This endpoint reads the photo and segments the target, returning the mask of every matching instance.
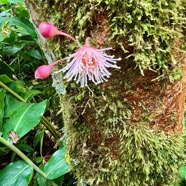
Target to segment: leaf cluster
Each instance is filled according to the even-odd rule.
[[[41,168],[40,169],[44,171],[44,176],[39,173],[36,174],[37,182],[35,181],[38,185],[56,185],[47,180],[54,180],[57,185],[61,185],[63,180],[64,175],[69,171],[69,167],[66,161],[65,155],[66,151],[64,147],[62,146],[56,151],[53,154],[54,149],[49,150],[53,153],[49,161],[43,156],[44,144],[44,140],[46,129],[39,125],[41,120],[44,125],[50,132],[51,128],[44,123],[43,122],[42,117],[46,109],[47,104],[46,100],[39,103],[30,103],[29,101],[33,99],[33,97],[39,93],[39,91],[27,90],[23,85],[21,81],[14,81],[9,78],[5,75],[0,75],[0,86],[4,88],[0,88],[0,134],[1,132],[0,142],[4,144],[4,140],[8,145],[7,147],[11,148],[15,152],[11,154],[10,150],[1,144],[0,145],[0,156],[3,157],[1,160],[1,164],[3,163],[8,164],[6,167],[2,166],[0,172],[0,185],[18,185],[22,184],[25,185],[29,185],[30,181],[32,180],[34,175],[33,170],[34,166],[32,166],[33,163],[29,163],[31,160],[28,161],[28,156],[34,163],[40,164]],[[6,157],[11,157],[11,163],[8,165],[9,161]],[[16,155],[21,156],[24,161],[20,160]],[[27,153],[27,157],[24,153],[22,157],[22,152]],[[9,177],[10,174],[13,175],[11,179]],[[48,162],[45,164],[46,160]]]
[[[37,40],[37,36],[34,28],[32,24],[29,19],[29,15],[26,9],[21,2],[16,4],[14,1],[6,1],[3,3],[1,3],[0,8],[1,13],[0,14],[0,60],[1,64],[0,71],[6,70],[9,71],[9,75],[16,74],[20,78],[33,78],[34,71],[39,63],[43,60],[43,55],[40,48]]]
[[[44,61],[43,54],[39,46],[37,36],[35,29],[30,21],[29,15],[22,0],[3,0],[0,4],[0,76],[0,165],[0,185],[18,186],[22,185],[24,186],[32,184],[38,186],[62,185],[64,179],[64,175],[69,172],[69,167],[66,161],[66,150],[63,146],[61,140],[55,145],[54,141],[59,140],[60,136],[58,131],[54,128],[60,124],[58,122],[55,127],[43,116],[47,107],[48,117],[53,114],[52,118],[56,118],[57,109],[59,106],[57,102],[58,100],[52,92],[55,91],[51,87],[51,82],[46,81],[42,84],[33,79],[35,70],[38,65]],[[71,176],[66,182],[71,185],[74,180]],[[54,121],[56,122],[61,121],[62,120],[58,117],[59,119]],[[21,156],[23,160],[19,160]]]

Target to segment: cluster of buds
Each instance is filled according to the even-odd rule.
[[[67,65],[61,69],[56,72],[57,73],[62,72],[66,73],[63,78],[68,80],[69,81],[74,80],[77,82],[75,83],[80,83],[81,87],[87,86],[89,80],[97,84],[98,84],[108,80],[106,79],[109,78],[111,74],[108,70],[108,68],[114,68],[118,69],[121,68],[116,65],[117,61],[121,60],[120,58],[116,59],[112,56],[106,54],[105,51],[113,49],[111,48],[107,48],[99,49],[92,46],[91,47],[89,40],[90,40],[89,36],[85,41],[85,44],[82,46],[79,42],[77,37],[75,38],[65,33],[60,31],[56,28],[55,28],[53,24],[49,22],[42,22],[39,26],[39,30],[42,36],[46,38],[51,38],[57,35],[62,35],[76,42],[77,42],[79,48],[77,49],[75,53],[71,54],[67,57],[56,61],[51,64],[47,65],[43,65],[37,68],[35,72],[35,78],[40,79],[44,79],[48,77],[51,73],[53,67],[60,62],[66,60],[68,61]]]

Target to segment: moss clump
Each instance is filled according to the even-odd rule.
[[[162,78],[168,77],[172,80],[179,78],[175,76],[175,69],[179,70],[179,65],[175,58],[172,54],[172,46],[175,39],[179,38],[181,41],[185,37],[183,33],[185,28],[184,13],[186,9],[183,6],[184,1],[182,0],[176,1],[178,0],[162,0],[158,1],[150,0],[145,1],[139,0],[121,1],[119,4],[118,1],[107,1],[109,15],[111,23],[111,27],[114,37],[115,35],[121,46],[123,43],[122,37],[127,37],[127,44],[133,47],[133,53],[130,55],[133,56],[134,61],[140,69],[142,74],[145,69],[152,70],[160,74]]]
[[[140,116],[137,121],[133,122],[132,104],[122,99],[118,92],[113,91],[116,87],[112,85],[105,88],[101,87],[91,88],[92,92],[87,89],[70,89],[68,93],[62,100],[65,127],[64,130],[66,144],[71,160],[71,166],[75,176],[78,178],[79,185],[120,186],[120,185],[129,186],[176,186],[180,180],[179,171],[180,166],[183,165],[186,157],[184,153],[184,141],[182,136],[174,135],[165,135],[164,132],[159,132],[149,129],[149,124],[153,115],[147,108]]]
[[[106,97],[101,100],[91,95],[84,97],[89,92],[84,90],[78,94],[83,96],[76,97],[71,94],[71,98],[67,97],[63,98],[65,125],[64,131],[65,133],[66,145],[70,155],[72,169],[77,177],[80,185],[119,186],[121,185],[128,186],[176,186],[179,181],[179,169],[181,165],[183,165],[186,157],[184,154],[184,142],[182,136],[171,135],[171,136],[148,129],[148,116],[146,116],[147,119],[142,118],[137,124],[133,124],[129,121],[132,117],[130,110],[128,106],[117,101],[110,101],[113,96],[103,95]],[[101,96],[99,90],[95,96]],[[79,98],[82,101],[80,106]],[[84,113],[84,108],[87,111]]]

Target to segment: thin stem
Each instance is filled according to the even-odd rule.
[[[58,133],[52,124],[43,116],[42,115],[41,121],[43,125],[47,128],[54,137],[57,141],[60,137],[59,133]]]
[[[56,140],[60,138],[60,137],[57,131],[51,123],[43,116],[42,115],[41,121],[43,124],[50,132],[54,137]],[[2,82],[0,80],[0,86],[2,87],[19,100],[26,103],[27,101],[21,97],[11,89]]]
[[[0,80],[0,86],[2,87],[15,97],[19,100],[26,103],[26,100],[25,100],[16,93],[2,82]]]
[[[65,33],[61,31],[58,31],[58,34],[61,35],[62,35],[69,38],[74,41],[76,41],[75,38],[70,35]]]
[[[51,65],[53,66],[60,62],[61,62],[68,59],[68,57],[59,59],[56,61],[50,64]]]
[[[34,168],[36,172],[37,172],[49,182],[53,185],[51,186],[57,186],[57,185],[54,181],[50,180],[47,179],[47,175],[36,165],[23,153],[15,146],[4,139],[5,138],[0,137],[0,142],[2,143],[13,151],[19,156],[28,164]]]

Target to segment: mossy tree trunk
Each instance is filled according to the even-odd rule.
[[[66,94],[61,96],[61,106],[63,111],[64,125],[64,135],[71,162],[72,171],[78,179],[78,185],[113,186],[176,186],[179,181],[179,168],[183,163],[185,157],[184,152],[184,141],[182,136],[184,105],[186,89],[186,80],[185,35],[185,16],[186,4],[184,0],[163,0],[157,1],[149,0],[145,1],[141,0],[120,1],[114,0],[78,0],[52,1],[27,0],[26,4],[31,14],[32,19],[36,26],[42,21],[52,21],[59,29],[78,36],[82,42],[89,36],[96,47],[101,48],[113,46],[112,54],[123,59],[118,64],[122,69],[112,70],[112,75],[108,81],[99,85],[89,84],[89,88],[81,88],[73,82],[65,83],[58,77],[53,76],[58,93],[63,82],[66,87]],[[49,41],[48,48],[54,52],[56,58],[65,56],[72,52],[73,44],[64,38],[57,37]]]

